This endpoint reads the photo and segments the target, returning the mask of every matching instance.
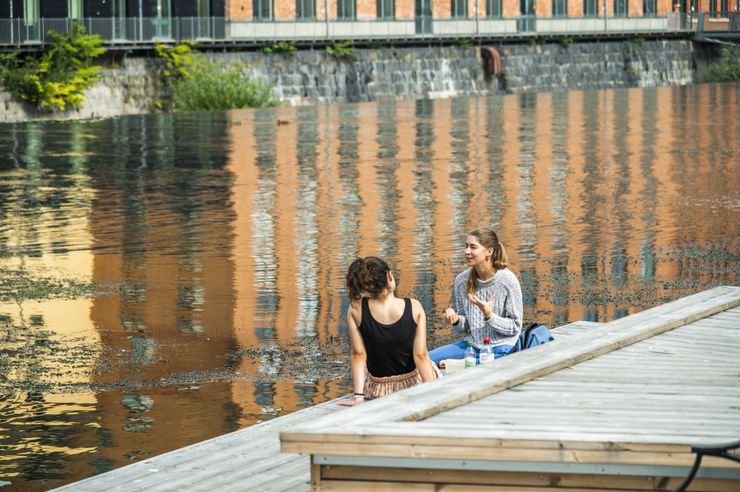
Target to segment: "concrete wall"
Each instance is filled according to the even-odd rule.
[[[321,50],[299,52],[294,58],[253,52],[209,54],[211,58],[223,64],[241,63],[250,75],[274,85],[274,96],[289,104],[302,104],[371,101],[386,97],[403,99],[451,97],[461,95],[486,95],[505,90],[513,93],[573,89],[658,86],[692,83],[696,54],[704,58],[714,56],[712,48],[703,48],[699,53],[688,40],[590,43],[498,46],[503,64],[503,76],[486,79],[478,48],[447,47],[425,48],[391,48],[358,50],[355,60],[338,60]],[[107,117],[150,112],[158,96],[154,59],[128,58],[118,66],[105,71],[101,80],[91,89],[81,110],[51,116],[58,119]],[[49,114],[39,114],[0,89],[0,123],[50,118]]]

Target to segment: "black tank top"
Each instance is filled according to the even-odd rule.
[[[388,325],[381,323],[374,319],[370,311],[367,298],[362,298],[362,318],[359,329],[366,350],[368,371],[375,377],[385,377],[409,373],[416,368],[413,356],[413,344],[417,325],[413,318],[411,299],[404,298],[405,307],[401,318],[393,324]]]

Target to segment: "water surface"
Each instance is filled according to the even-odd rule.
[[[0,480],[12,483],[2,490],[45,490],[331,399],[350,391],[345,315],[347,300],[343,285],[347,265],[359,254],[386,257],[397,273],[400,293],[420,299],[427,311],[430,335],[440,340],[450,335],[441,318],[454,276],[463,269],[462,250],[466,232],[486,224],[497,229],[524,289],[525,318],[556,326],[575,320],[607,321],[720,284],[737,285],[740,212],[740,84],[558,93],[127,117],[107,120],[0,125],[0,273],[7,278],[23,276],[44,284],[52,299],[37,302],[5,285],[0,311]]]

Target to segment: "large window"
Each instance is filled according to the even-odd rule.
[[[316,11],[315,0],[296,0],[296,18],[300,20],[308,20],[315,19],[316,15]]]
[[[377,10],[376,14],[378,19],[395,19],[395,0],[377,0],[376,6]]]
[[[341,20],[354,20],[356,17],[356,5],[355,0],[337,0],[337,18]]]
[[[486,16],[494,18],[502,18],[502,0],[486,0]]]
[[[614,17],[627,17],[628,11],[628,4],[627,0],[614,0]]]
[[[584,7],[583,11],[585,17],[598,17],[598,0],[584,0]]]
[[[273,5],[272,0],[253,0],[253,18],[257,20],[272,20]]]
[[[646,16],[655,16],[657,11],[656,6],[657,0],[643,0],[643,15]]]
[[[451,17],[456,18],[467,18],[467,0],[451,0]]]
[[[567,17],[567,0],[552,0],[552,17]]]
[[[79,19],[83,18],[84,8],[83,4],[83,0],[68,0],[68,17],[72,19]]]
[[[39,13],[40,9],[39,4],[39,0],[24,0],[24,8],[23,12],[24,22],[27,25],[31,25],[35,24],[39,19]]]

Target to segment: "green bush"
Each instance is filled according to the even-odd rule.
[[[326,46],[325,50],[328,54],[333,56],[339,59],[347,59],[352,60],[356,58],[356,49],[350,41],[345,41]]]
[[[3,55],[0,59],[0,72],[5,88],[22,100],[35,104],[40,111],[62,111],[71,107],[78,108],[84,101],[84,91],[98,78],[101,67],[92,65],[93,59],[107,51],[101,47],[103,40],[97,35],[87,35],[81,25],[75,24],[69,34],[61,34],[55,31],[48,31],[53,41],[48,49],[40,54],[23,57],[17,54]]]
[[[563,37],[559,39],[559,43],[562,47],[567,49],[568,48],[572,45],[574,41],[573,38],[567,37]]]
[[[699,82],[736,82],[740,81],[740,61],[729,58],[725,58],[720,61],[707,64],[699,78]]]
[[[190,72],[190,68],[196,61],[198,54],[193,48],[193,42],[186,42],[171,47],[157,43],[155,47],[156,54],[164,60],[164,67],[161,74],[168,80],[179,80],[188,76]]]
[[[222,110],[249,107],[257,107],[274,106],[278,104],[271,96],[272,86],[249,79],[244,75],[241,66],[235,66],[223,68],[213,63],[201,60],[191,65],[189,75],[172,85],[171,104],[173,109],[181,111],[193,111]]]
[[[297,48],[294,43],[284,41],[280,41],[264,47],[260,50],[266,54],[270,54],[277,53],[286,56],[290,57],[295,56],[297,52]]]

